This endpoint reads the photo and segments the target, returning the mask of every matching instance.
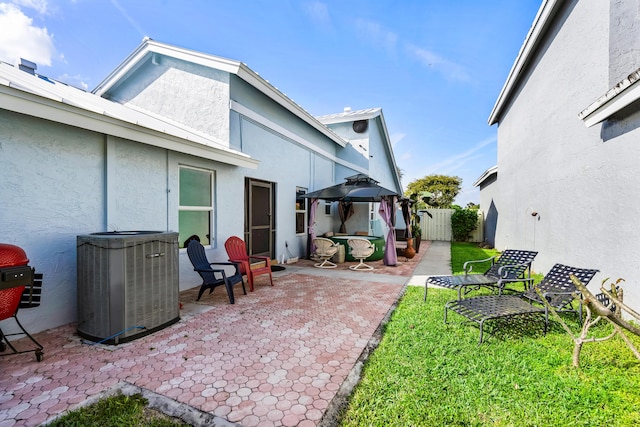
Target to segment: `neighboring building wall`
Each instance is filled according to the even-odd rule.
[[[624,40],[640,40],[640,26],[628,27],[627,34],[612,45],[609,36],[612,32],[609,19],[602,19],[610,13],[609,2],[569,1],[565,6],[537,52],[499,119],[498,142],[499,192],[494,196],[500,212],[496,238],[497,249],[514,248],[539,250],[533,269],[544,274],[556,263],[599,269],[602,273],[591,282],[596,289],[604,277],[625,278],[628,284],[640,283],[637,243],[640,239],[640,229],[637,225],[640,202],[634,197],[640,184],[640,169],[636,166],[640,153],[640,119],[635,115],[588,128],[577,117],[578,113],[609,90],[611,85],[609,60],[613,47],[624,45]],[[624,68],[631,72],[640,66],[630,54],[624,63],[611,64],[616,76]],[[626,286],[625,297],[637,308],[640,301],[640,293],[635,286]],[[633,15],[638,17],[638,2],[634,0]],[[607,137],[610,127],[618,128],[613,137]],[[623,2],[612,2],[611,7],[617,7]],[[617,12],[612,12],[612,22],[616,20]]]
[[[490,246],[495,247],[496,231],[497,225],[499,221],[499,208],[495,201],[499,198],[497,178],[499,176],[495,173],[486,178],[480,185],[480,208],[483,212],[484,218],[484,242]]]
[[[634,70],[629,68],[630,63],[640,65],[640,37],[631,36],[638,33],[637,27],[640,25],[640,15],[639,11],[640,5],[637,0],[610,0],[609,33],[609,87],[612,87],[625,78]]]

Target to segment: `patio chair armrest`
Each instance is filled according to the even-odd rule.
[[[499,278],[497,284],[498,288],[502,290],[507,283],[514,283],[523,282],[525,286],[525,290],[530,288],[533,284],[534,280],[533,278]]]
[[[463,270],[465,271],[465,275],[472,272],[473,270],[473,265],[471,264],[481,263],[491,261],[493,262],[497,256],[496,256],[491,257],[486,259],[466,261],[463,265]]]
[[[224,277],[225,274],[225,271],[222,269],[212,269],[214,268],[204,269],[194,268],[194,271],[198,272],[213,273],[222,273]]]
[[[503,265],[498,268],[498,276],[505,279],[507,278],[508,270],[508,269],[520,267],[525,267],[525,270],[530,267],[530,263],[522,263],[518,264],[511,264]]]
[[[236,274],[239,274],[240,272],[240,267],[241,263],[239,262],[235,262],[231,261],[233,262],[220,262],[210,263],[211,266],[216,265],[232,266],[235,268]]]
[[[249,259],[255,259],[263,261],[265,261],[267,266],[271,265],[270,264],[270,258],[266,256],[259,256],[249,255]]]

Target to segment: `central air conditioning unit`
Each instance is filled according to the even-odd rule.
[[[77,236],[77,276],[78,334],[86,339],[111,344],[133,340],[161,329],[179,320],[179,300],[178,233],[153,231],[122,231],[98,233]]]

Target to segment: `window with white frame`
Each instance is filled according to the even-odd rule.
[[[331,214],[331,204],[333,204],[329,201],[325,201],[324,210],[325,215],[330,216]]]
[[[296,220],[296,228],[295,230],[296,234],[304,234],[307,215],[307,199],[302,197],[306,194],[307,190],[303,188],[297,187],[296,190],[296,204],[295,210]]]
[[[180,167],[179,186],[179,239],[181,247],[190,236],[197,235],[203,245],[210,245],[213,234],[212,226],[213,222],[212,218],[214,209],[213,203],[214,173],[207,170],[188,167]]]

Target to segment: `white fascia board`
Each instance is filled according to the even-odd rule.
[[[632,103],[640,99],[640,69],[638,69],[581,112],[577,115],[584,123],[586,127],[590,127],[603,121]]]
[[[165,149],[195,156],[206,159],[237,166],[257,169],[260,162],[244,154],[222,150],[200,143],[187,140],[103,115],[52,100],[27,93],[13,90],[4,86],[0,86],[0,108],[22,114],[121,138]]]
[[[531,56],[541,41],[559,8],[566,0],[544,0],[539,9],[532,25],[513,65],[490,114],[488,121],[489,126],[497,123],[504,107],[515,89],[529,61]]]
[[[311,142],[290,131],[238,102],[230,100],[230,109],[252,121],[265,127],[304,147],[317,154],[326,158],[331,161],[352,169],[360,173],[369,174],[368,169],[359,166],[341,159],[329,152],[320,148]]]

